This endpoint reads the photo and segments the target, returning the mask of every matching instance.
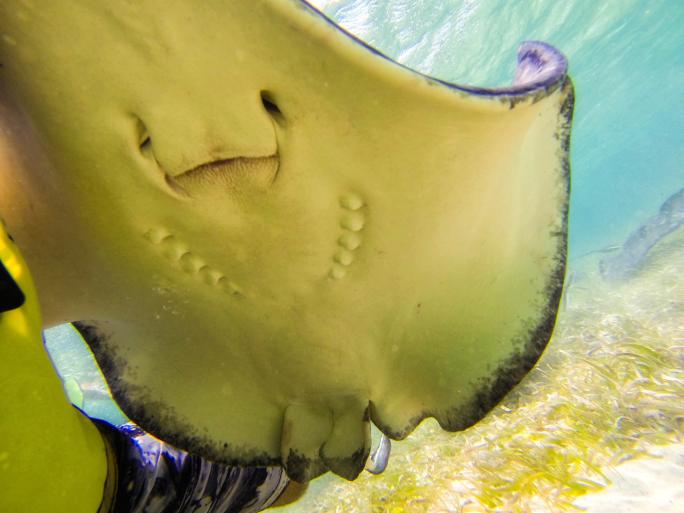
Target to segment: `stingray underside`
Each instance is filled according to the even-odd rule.
[[[392,62],[329,22],[303,1],[208,2],[202,10],[156,2],[105,8],[83,1],[23,10],[0,7],[4,30],[0,87],[32,122],[52,172],[40,174],[66,205],[54,223],[78,231],[80,244],[64,252],[80,273],[69,315],[89,343],[121,408],[140,427],[174,445],[216,461],[242,465],[283,465],[292,479],[306,481],[328,470],[354,480],[370,454],[370,421],[393,439],[405,438],[423,418],[434,417],[448,431],[462,430],[481,419],[535,364],[552,334],[565,273],[569,184],[569,145],[573,92],[564,57],[545,43],[523,43],[513,86],[499,89],[468,88],[427,77]],[[78,44],[68,35],[78,27]]]

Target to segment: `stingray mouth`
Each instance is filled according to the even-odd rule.
[[[175,196],[186,199],[201,195],[226,192],[238,192],[269,188],[276,180],[280,166],[280,157],[274,133],[273,153],[263,155],[234,155],[204,162],[185,170],[176,168],[158,154],[147,126],[141,118],[135,116],[135,127],[139,153],[150,163],[149,169],[164,180],[168,188]],[[277,125],[283,123],[282,113],[274,103],[262,95],[263,107]]]
[[[264,189],[270,186],[276,181],[280,163],[280,159],[278,153],[269,156],[257,157],[239,157],[217,160],[201,164],[177,175],[173,176],[165,172],[165,179],[168,185],[176,192],[189,197],[215,192],[239,192],[245,189]]]

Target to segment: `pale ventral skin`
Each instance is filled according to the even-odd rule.
[[[481,93],[448,87],[389,62],[345,35],[299,1],[209,1],[200,8],[158,1],[110,4],[84,1],[0,4],[2,117],[0,211],[34,274],[46,325],[78,320],[124,411],[149,431],[182,448],[231,464],[284,464],[290,476],[303,482],[329,469],[352,480],[362,468],[369,449],[368,417],[393,438],[403,438],[424,416],[435,416],[446,429],[461,429],[478,420],[535,362],[551,333],[564,273],[568,184],[567,151],[573,92],[563,64],[548,77],[537,60],[563,59],[548,46],[534,44],[517,89]]]

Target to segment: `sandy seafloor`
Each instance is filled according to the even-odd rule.
[[[613,468],[606,469],[606,473],[613,483],[600,492],[583,496],[575,501],[575,505],[591,513],[644,513],[648,512],[681,513],[684,509],[684,443],[655,449],[652,456],[624,463]]]

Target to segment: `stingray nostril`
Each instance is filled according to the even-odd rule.
[[[261,97],[262,103],[265,109],[278,124],[283,124],[285,120],[284,116],[282,112],[278,106],[271,92],[265,91],[261,91]]]
[[[138,116],[133,115],[135,123],[135,127],[134,138],[132,142],[138,146],[139,153],[145,160],[140,163],[142,168],[146,175],[164,188],[167,192],[171,192],[173,196],[179,199],[188,199],[190,196],[180,184],[171,176],[166,171],[159,163],[155,154],[150,134],[146,125]]]
[[[136,117],[136,130],[138,146],[141,153],[146,156],[150,156],[152,151],[152,142],[147,128],[143,121],[140,118]]]
[[[139,146],[140,150],[143,154],[148,154],[151,150],[151,140],[149,136],[148,136],[144,138],[144,139],[140,144]]]

